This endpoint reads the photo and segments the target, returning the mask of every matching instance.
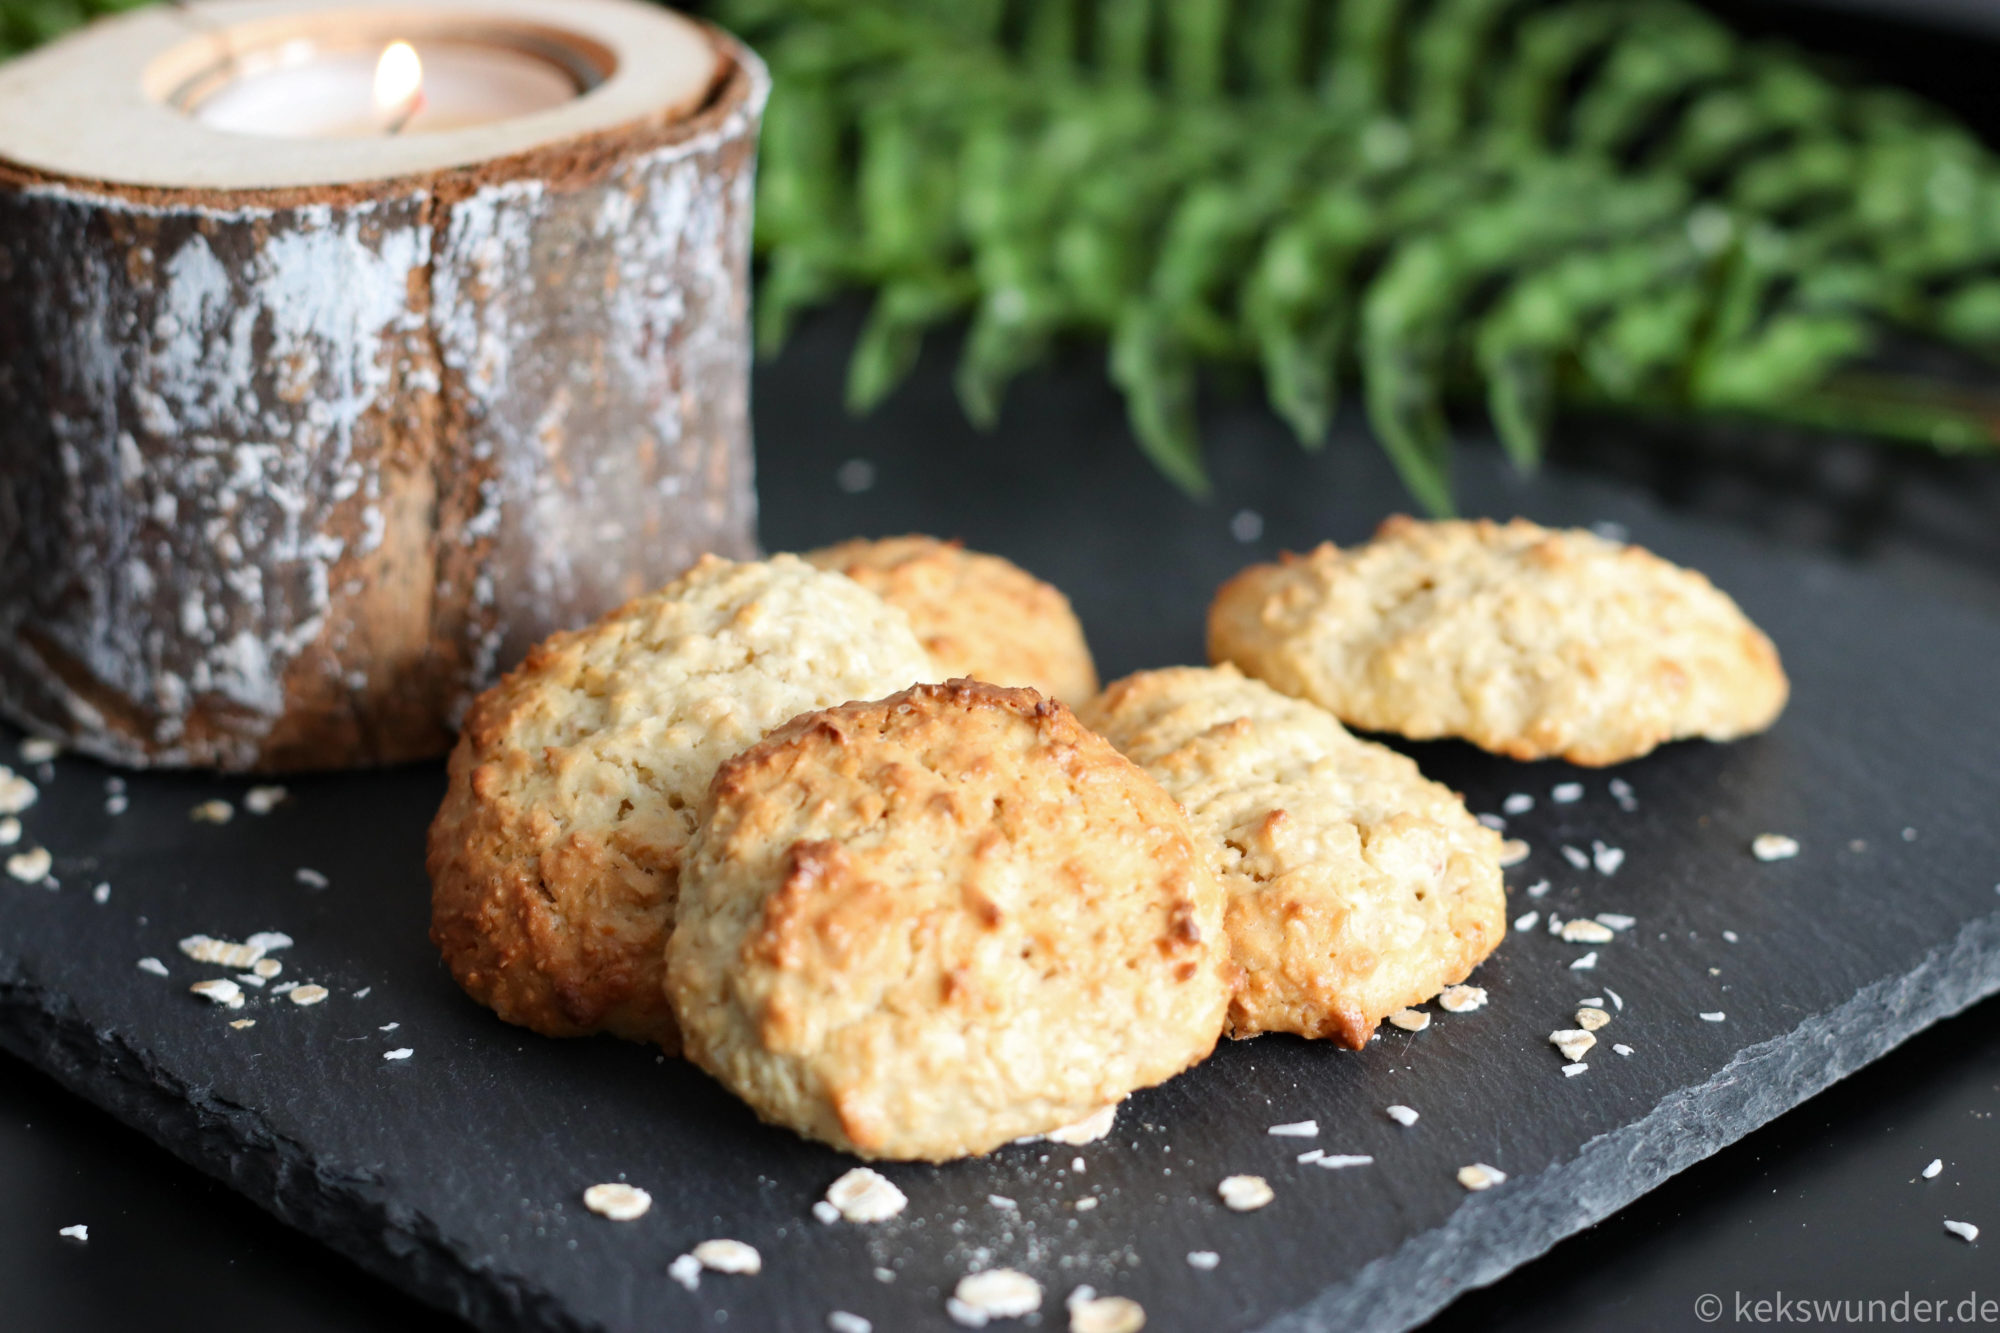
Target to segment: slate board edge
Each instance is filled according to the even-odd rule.
[[[1260,1333],[1332,1333],[1332,1329],[1400,1333],[1434,1314],[1463,1292],[1498,1279],[1876,1059],[1925,1028],[2000,991],[2000,912],[1972,921],[1908,972],[1877,981],[1837,1008],[1809,1018],[1787,1034],[1744,1049],[1705,1084],[1673,1092],[1643,1119],[1588,1142],[1573,1160],[1467,1200],[1445,1225],[1415,1238],[1304,1306],[1264,1324]],[[298,1144],[274,1133],[256,1111],[214,1097],[167,1072],[112,1030],[95,1029],[65,999],[19,975],[17,960],[0,959],[0,1044],[190,1164],[397,1287],[486,1329],[586,1330],[550,1291],[472,1258],[417,1211],[392,1203],[381,1183],[364,1175],[329,1171]],[[1504,1248],[1473,1246],[1473,1234],[1513,1238]]]
[[[0,1045],[203,1173],[212,1176],[278,1219],[338,1252],[399,1289],[485,1329],[594,1333],[601,1326],[576,1320],[552,1292],[474,1258],[418,1211],[394,1202],[381,1182],[364,1174],[329,1170],[297,1142],[273,1132],[260,1113],[220,1098],[171,1074],[113,1030],[97,1029],[77,1014],[68,998],[20,977],[18,960],[0,957]]]
[[[1675,1175],[1775,1119],[1929,1027],[2000,992],[2000,912],[1968,922],[1951,942],[1933,950],[1908,972],[1879,980],[1831,1011],[1809,1017],[1790,1032],[1742,1050],[1707,1083],[1675,1091],[1643,1118],[1587,1142],[1574,1159],[1468,1199],[1444,1226],[1415,1237],[1295,1311],[1266,1322],[1257,1333],[1400,1333],[1425,1321],[1467,1290],[1490,1284],[1627,1205]],[[1511,1237],[1505,1247],[1472,1244],[1472,1237]]]

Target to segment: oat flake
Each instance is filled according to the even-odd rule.
[[[1611,1022],[1611,1015],[1603,1009],[1587,1005],[1578,1009],[1574,1016],[1577,1028],[1587,1032],[1594,1032]]]
[[[196,822],[203,822],[218,825],[225,825],[233,819],[234,807],[227,801],[219,799],[211,799],[200,803],[190,810],[190,819]]]
[[[1703,1022],[1720,1023],[1725,1021],[1727,1015],[1722,1011],[1713,1011],[1711,1012],[1702,1012],[1699,1016]]]
[[[607,1182],[590,1186],[583,1193],[583,1202],[590,1211],[614,1221],[632,1221],[644,1216],[650,1209],[652,1202],[650,1194],[644,1190],[621,1182]]]
[[[383,1058],[387,1061],[399,1061],[406,1060],[413,1056],[414,1052],[412,1048],[397,1048],[384,1053]]]
[[[329,992],[325,987],[314,984],[306,984],[293,988],[289,993],[289,998],[294,1005],[305,1006],[316,1005],[328,998]]]
[[[1040,1310],[1043,1295],[1041,1285],[1028,1275],[1009,1269],[992,1269],[966,1276],[958,1282],[948,1308],[954,1320],[966,1326],[979,1327],[992,1319],[1021,1317]],[[967,1322],[969,1314],[977,1322]]]
[[[1569,1062],[1577,1061],[1596,1044],[1597,1038],[1589,1031],[1580,1029],[1555,1030],[1549,1034],[1549,1042],[1558,1049]]]
[[[868,1223],[883,1221],[900,1214],[907,1204],[907,1197],[894,1183],[870,1168],[856,1167],[843,1174],[827,1190],[824,1200],[849,1222]]]
[[[157,958],[148,956],[139,960],[137,964],[139,969],[160,977],[165,977],[169,975],[169,969]]]
[[[1268,1182],[1259,1175],[1233,1175],[1222,1180],[1218,1186],[1218,1194],[1226,1207],[1233,1211],[1246,1212],[1263,1208],[1273,1201],[1275,1194]]]
[[[1482,987],[1464,984],[1457,984],[1445,988],[1437,997],[1439,1007],[1451,1013],[1471,1012],[1484,1007],[1488,1000],[1488,992]]]
[[[1477,1163],[1460,1168],[1457,1174],[1457,1180],[1466,1190],[1475,1192],[1483,1191],[1503,1182],[1507,1179],[1506,1173],[1485,1164]]]
[[[1400,1029],[1412,1032],[1422,1031],[1430,1025],[1431,1015],[1425,1011],[1407,1007],[1398,1010],[1388,1016],[1388,1022]]]
[[[88,1242],[88,1226],[84,1224],[77,1224],[60,1228],[58,1234],[63,1237],[82,1242]]]
[[[234,1007],[240,1006],[243,998],[240,986],[235,981],[227,979],[206,979],[195,983],[189,988],[192,993],[207,999],[216,1004]]]
[[[1069,1305],[1069,1326],[1071,1333],[1138,1333],[1146,1324],[1145,1312],[1137,1302],[1125,1297],[1116,1296],[1100,1297],[1091,1296],[1080,1300],[1072,1299]]]
[[[1623,1057],[1630,1057],[1634,1052],[1634,1048],[1626,1044],[1620,1043],[1615,1043],[1612,1048],[1614,1052]]]
[[[41,882],[49,877],[53,862],[52,854],[46,848],[38,847],[9,856],[6,862],[6,869],[9,875],[19,881],[32,884]]]

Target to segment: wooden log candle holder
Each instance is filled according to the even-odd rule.
[[[768,80],[756,57],[720,33],[637,0],[218,0],[111,19],[0,70],[0,709],[34,730],[116,763],[267,771],[381,764],[442,754],[465,703],[540,638],[669,579],[705,550],[742,557],[753,550],[754,498],[747,414],[747,272],[753,153]],[[401,41],[455,82],[350,113],[343,71]]]

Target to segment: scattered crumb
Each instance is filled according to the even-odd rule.
[[[1617,913],[1604,912],[1596,914],[1594,920],[1614,931],[1622,932],[1636,925],[1636,918],[1629,915]]]
[[[229,1025],[232,1029],[241,1030],[246,1029],[255,1025],[256,1020],[246,1018],[232,1021]]]
[[[216,1004],[238,1009],[244,1002],[241,988],[235,981],[227,979],[206,979],[190,985],[190,991]]]
[[[1975,1242],[1980,1234],[1979,1227],[1969,1222],[1945,1220],[1943,1224],[1945,1230],[1969,1243]]]
[[[856,1167],[841,1175],[827,1190],[824,1200],[849,1222],[869,1223],[882,1221],[900,1214],[907,1205],[907,1196],[893,1183],[879,1173],[867,1167]]]
[[[295,879],[300,883],[310,888],[317,889],[324,889],[328,887],[330,882],[325,875],[311,868],[301,867],[295,871]]]
[[[63,1237],[87,1243],[88,1239],[88,1226],[84,1224],[77,1224],[60,1228],[58,1234]]]
[[[1721,936],[1725,942],[1733,944],[1739,942],[1739,937],[1736,931],[1730,930],[1722,930]]]
[[[953,1296],[947,1303],[948,1312],[956,1323],[969,1327],[979,1327],[996,1318],[1018,1318],[1039,1311],[1042,1301],[1042,1290],[1039,1283],[1027,1275],[1011,1269],[993,1269],[963,1277],[957,1284]]]
[[[1476,819],[1484,826],[1497,832],[1504,832],[1508,823],[1503,816],[1489,812],[1483,812],[1476,815]]]
[[[1615,1043],[1612,1047],[1613,1051],[1622,1057],[1630,1057],[1634,1052],[1634,1048],[1624,1043]]]
[[[261,785],[250,788],[243,797],[244,808],[254,815],[263,816],[268,814],[279,804],[288,799],[289,793],[285,787],[278,785]]]
[[[667,1270],[668,1276],[691,1292],[698,1290],[702,1265],[692,1254],[682,1254],[670,1263]]]
[[[413,1048],[397,1048],[384,1053],[383,1058],[387,1061],[400,1061],[409,1059],[414,1053]]]
[[[1326,1154],[1315,1163],[1322,1168],[1335,1170],[1361,1166],[1372,1165],[1375,1159],[1371,1155],[1355,1154]]]
[[[1504,868],[1510,868],[1527,860],[1531,853],[1531,846],[1522,839],[1511,838],[1504,841],[1497,863]]]
[[[222,825],[229,823],[234,817],[234,807],[227,801],[219,799],[211,799],[199,803],[190,810],[189,818],[194,821]]]
[[[1578,1060],[1596,1044],[1597,1039],[1590,1031],[1579,1028],[1553,1031],[1549,1035],[1549,1042],[1558,1049],[1567,1060],[1573,1062]]]
[[[140,959],[137,964],[140,970],[162,977],[169,976],[169,971],[165,964],[155,957],[148,956]]]
[[[1545,879],[1537,882],[1526,889],[1527,896],[1538,898],[1545,896],[1550,890],[1551,886],[1550,881]]]
[[[1614,1008],[1622,1013],[1625,1004],[1622,998],[1616,991],[1606,987],[1604,993],[1611,1001]]]
[[[719,1238],[705,1241],[695,1246],[691,1253],[705,1269],[719,1273],[735,1275],[758,1275],[761,1271],[761,1256],[755,1248],[746,1243],[733,1239]]]
[[[10,876],[24,883],[40,883],[48,878],[53,866],[52,854],[45,847],[37,847],[32,849],[9,856],[6,862],[6,870]]]
[[[315,984],[308,984],[295,987],[289,993],[289,998],[294,1005],[307,1006],[318,1004],[328,998],[329,992],[325,987]]]
[[[631,1221],[643,1217],[650,1209],[653,1200],[647,1191],[621,1182],[593,1184],[583,1192],[583,1202],[590,1211],[614,1221]]]
[[[1581,971],[1594,969],[1598,961],[1598,953],[1593,950],[1572,961],[1569,965],[1569,969]]]
[[[1387,1115],[1401,1125],[1407,1127],[1414,1125],[1420,1117],[1418,1112],[1406,1105],[1396,1104],[1385,1108]]]
[[[28,778],[18,775],[4,765],[0,765],[0,815],[18,815],[34,805],[40,795],[37,786]]]
[[[1098,1297],[1084,1294],[1089,1288],[1080,1288],[1068,1303],[1070,1333],[1136,1333],[1145,1327],[1146,1317],[1143,1309],[1136,1301],[1120,1296]]]
[[[1551,800],[1558,804],[1574,803],[1582,799],[1584,792],[1583,784],[1576,782],[1568,782],[1555,785],[1551,790]]]
[[[1565,942],[1599,944],[1611,942],[1615,937],[1614,931],[1600,922],[1582,917],[1565,922],[1559,934]]]
[[[52,762],[61,752],[61,746],[56,742],[44,737],[29,737],[22,741],[19,748],[19,754],[24,763],[37,764]]]
[[[1190,1267],[1203,1271],[1212,1271],[1219,1265],[1220,1257],[1217,1252],[1202,1250],[1189,1252],[1186,1257],[1186,1261]]]
[[[1272,1202],[1276,1194],[1263,1177],[1252,1175],[1235,1175],[1223,1179],[1218,1186],[1218,1193],[1225,1206],[1233,1211],[1244,1212],[1260,1209]]]
[[[1702,1021],[1713,1023],[1720,1023],[1725,1021],[1726,1015],[1723,1011],[1714,1011],[1712,1012],[1702,1012],[1699,1016]]]
[[[19,842],[23,832],[23,828],[19,819],[13,816],[0,817],[0,846],[13,846]]]
[[[1515,793],[1507,796],[1502,803],[1502,812],[1512,817],[1527,813],[1535,807],[1535,797],[1526,793]]]
[[[1283,1137],[1315,1137],[1320,1130],[1315,1119],[1303,1121],[1270,1126],[1267,1131],[1269,1135]]]
[[[1572,1078],[1588,1070],[1590,1066],[1583,1062],[1572,1062],[1561,1067],[1561,1071],[1566,1078]]]
[[[1569,845],[1564,845],[1561,849],[1564,858],[1574,867],[1580,870],[1589,868],[1591,864],[1590,856],[1579,848]]]
[[[1601,1008],[1586,1005],[1577,1010],[1574,1017],[1577,1028],[1587,1032],[1594,1032],[1611,1022],[1611,1015]]]
[[[111,895],[111,887],[107,881],[95,886],[92,891],[92,897],[94,902],[100,905],[108,903]]]
[[[845,1311],[836,1310],[829,1313],[827,1317],[827,1327],[831,1333],[872,1333],[872,1324],[867,1318]]]
[[[1941,1159],[1933,1159],[1921,1172],[1922,1178],[1927,1179],[1934,1179],[1942,1172],[1943,1166]]]
[[[1488,1000],[1488,992],[1482,987],[1466,984],[1456,984],[1445,988],[1437,997],[1438,1006],[1448,1012],[1457,1013],[1470,1012],[1484,1007]]]
[[[1540,912],[1531,910],[1516,918],[1512,925],[1516,932],[1526,932],[1534,929],[1540,920]]]
[[[273,979],[281,973],[283,969],[282,963],[275,959],[267,957],[258,960],[252,967],[252,973],[265,980]]]
[[[1428,1012],[1407,1007],[1389,1014],[1387,1021],[1398,1028],[1406,1031],[1417,1032],[1424,1030],[1430,1025],[1431,1016]]]
[[[1115,1103],[1102,1108],[1077,1122],[1050,1132],[1043,1137],[1048,1141],[1069,1146],[1080,1146],[1100,1140],[1109,1134],[1114,1125],[1117,1109]]]
[[[1467,1191],[1480,1192],[1505,1181],[1507,1174],[1486,1164],[1476,1163],[1460,1168],[1457,1174],[1457,1180]]]
[[[1796,840],[1786,835],[1766,833],[1758,835],[1751,843],[1752,854],[1760,861],[1769,862],[1795,857],[1800,852],[1800,845]]]

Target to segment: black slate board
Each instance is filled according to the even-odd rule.
[[[503,1027],[457,995],[426,942],[421,836],[442,784],[435,770],[293,780],[288,805],[220,828],[188,822],[189,807],[247,783],[158,775],[131,777],[129,813],[104,814],[104,770],[64,758],[25,822],[57,855],[58,892],[0,882],[0,1042],[395,1283],[492,1327],[820,1329],[833,1308],[864,1314],[881,1330],[946,1328],[942,1297],[959,1274],[990,1263],[1025,1267],[1051,1289],[1042,1327],[1060,1327],[1059,1298],[1079,1281],[1144,1300],[1156,1330],[1399,1328],[1527,1259],[1941,1017],[2000,987],[2000,836],[1993,827],[2000,623],[1854,569],[1683,522],[1574,476],[1520,481],[1475,449],[1462,476],[1469,509],[1566,523],[1612,520],[1664,554],[1704,567],[1773,633],[1795,678],[1795,704],[1772,735],[1732,747],[1680,745],[1622,769],[1638,808],[1620,810],[1602,773],[1509,764],[1452,744],[1415,747],[1421,763],[1489,811],[1516,790],[1540,799],[1513,827],[1536,853],[1511,875],[1516,911],[1623,912],[1640,918],[1585,974],[1566,965],[1587,949],[1536,932],[1511,938],[1478,975],[1494,1003],[1348,1054],[1281,1038],[1225,1046],[1206,1067],[1130,1102],[1111,1141],[1079,1150],[1016,1147],[979,1163],[887,1170],[912,1196],[908,1214],[882,1227],[821,1226],[807,1210],[846,1159],[763,1126],[692,1069],[619,1042],[550,1042]],[[1249,408],[1219,415],[1215,462],[1226,504],[1189,506],[1132,456],[1113,402],[1088,368],[1029,384],[996,437],[964,428],[936,363],[870,423],[839,416],[835,325],[822,325],[758,387],[766,543],[799,547],[858,531],[945,530],[1006,553],[1062,584],[1079,605],[1108,674],[1199,655],[1201,609],[1216,581],[1277,546],[1359,537],[1401,498],[1373,450],[1349,438],[1308,460]],[[194,931],[237,937],[266,928],[294,934],[285,976],[328,984],[334,997],[312,1010],[260,998],[236,1016],[184,993],[198,975],[173,944]],[[710,1277],[691,1295],[665,1276],[671,1258],[713,1234],[752,1241],[766,1259],[761,1278]],[[1582,1077],[1565,1080],[1545,1034],[1609,987],[1626,1001]],[[581,1209],[583,1186],[624,1175],[656,1195],[649,1217],[618,1227]],[[1270,1123],[1318,1118],[1318,1147],[1376,1156],[1375,1166],[1330,1173],[1291,1159],[1310,1144],[1266,1135]],[[1221,1210],[1214,1183],[1239,1170],[1267,1174],[1279,1199],[1256,1215]],[[1614,877],[1572,870],[1557,851],[1598,838],[1628,853]],[[1746,848],[1766,829],[1799,837],[1801,857],[1764,866]],[[833,475],[863,457],[898,485],[846,495]],[[1452,1174],[1475,1159],[1511,1173],[1500,1189],[1467,1196]],[[1262,537],[1245,544],[1229,531],[1239,508],[1261,516]],[[1551,786],[1583,780],[1583,801],[1552,806]],[[1381,1114],[1394,1101],[1424,1113],[1408,1130]],[[168,961],[170,982],[135,970],[145,954]],[[1185,1264],[1197,1248],[1222,1255],[1212,1273]],[[293,878],[303,865],[332,881],[317,891]],[[1520,889],[1545,877],[1556,887],[1540,901]]]

